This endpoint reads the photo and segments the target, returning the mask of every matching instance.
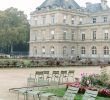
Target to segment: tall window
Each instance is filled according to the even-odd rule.
[[[55,31],[53,30],[51,30],[51,39],[55,39],[54,38]]]
[[[73,30],[72,29],[71,40],[74,40],[75,39],[75,35]]]
[[[66,53],[66,51],[67,47],[65,45],[63,48],[63,55],[67,54]]]
[[[37,52],[37,47],[34,47],[34,53],[36,56]]]
[[[54,48],[55,47],[51,46],[51,52],[50,50],[51,54],[52,54],[56,53],[54,52]]]
[[[74,16],[72,16],[71,23],[72,24],[74,24]]]
[[[93,31],[93,40],[96,40],[96,31]]]
[[[44,41],[45,37],[45,30],[42,30],[42,38]]]
[[[43,24],[47,23],[46,22],[46,17],[44,15],[43,20]]]
[[[93,23],[96,23],[96,18],[94,17],[93,19]]]
[[[82,24],[83,19],[82,16],[79,20],[79,24]]]
[[[66,23],[67,17],[67,15],[64,15],[63,22],[64,23]]]
[[[42,50],[42,54],[45,54],[45,47],[43,45]]]
[[[51,17],[51,24],[54,24],[55,22],[55,16],[53,14]]]
[[[65,30],[63,33],[63,39],[66,40],[66,36],[67,32]]]
[[[108,40],[108,33],[104,33],[104,39],[107,40]]]
[[[108,30],[105,30],[104,35],[104,39],[107,40],[108,40]]]
[[[38,23],[38,18],[35,18],[35,27]]]
[[[36,41],[37,39],[37,31],[34,30],[31,36],[32,36],[31,39],[32,41]]]
[[[81,47],[81,54],[85,54],[86,50],[85,52],[85,47]]]
[[[103,19],[106,24],[107,21],[107,17],[104,17]]]
[[[92,48],[92,54],[95,55],[97,54],[97,49],[94,45]]]
[[[104,48],[104,55],[109,55],[109,49],[106,45]]]
[[[39,32],[35,31],[35,42],[37,39],[37,33]]]
[[[83,32],[82,36],[82,40],[85,40],[85,34]]]
[[[75,48],[73,46],[71,49],[71,54],[74,55],[75,53]]]

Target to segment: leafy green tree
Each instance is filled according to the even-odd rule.
[[[17,45],[19,46],[20,44],[24,46],[27,46],[27,44],[26,44],[29,40],[29,27],[30,27],[28,22],[27,17],[24,13],[23,11],[18,11],[18,9],[12,7],[10,8],[9,8],[4,11],[0,11],[0,46],[1,50],[8,51],[10,52],[13,51],[13,47],[15,51],[19,51],[18,47],[16,50]]]

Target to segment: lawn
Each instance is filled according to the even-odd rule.
[[[63,97],[64,94],[66,90],[65,88],[60,88],[56,89],[53,90],[51,89],[45,91],[53,93],[59,97]],[[77,94],[75,98],[75,100],[81,100],[83,95],[84,94]],[[110,98],[101,97],[97,96],[96,100],[110,100]]]

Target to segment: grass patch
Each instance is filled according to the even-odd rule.
[[[59,97],[63,97],[64,94],[66,90],[65,88],[60,88],[58,89],[49,89],[45,91],[47,92],[49,92],[53,93]],[[81,100],[83,96],[83,94],[77,94],[75,98],[75,100]],[[110,100],[110,98],[101,97],[97,96],[96,100]]]

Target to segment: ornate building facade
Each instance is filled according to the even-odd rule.
[[[30,57],[48,57],[67,58],[75,58],[79,57],[83,59],[84,58],[99,59],[103,59],[107,60],[110,59],[110,9],[107,5],[107,0],[102,0],[100,1],[102,2],[93,4],[89,2],[86,3],[86,7],[81,7],[73,0],[47,0],[33,12],[31,13],[30,28]]]

